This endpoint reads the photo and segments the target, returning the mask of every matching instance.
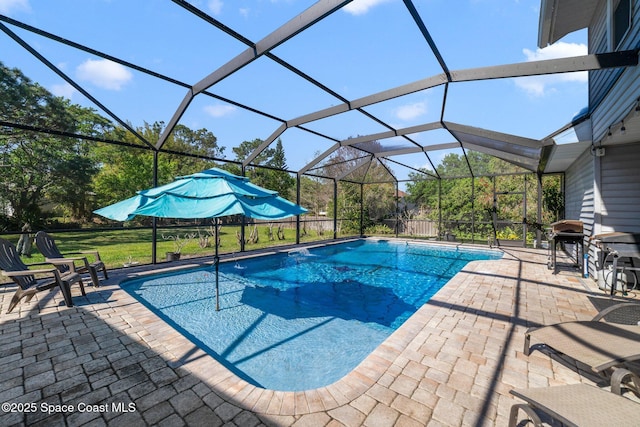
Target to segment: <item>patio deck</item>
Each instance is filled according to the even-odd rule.
[[[255,387],[236,377],[117,286],[119,282],[137,272],[132,269],[112,270],[110,279],[97,289],[88,285],[86,298],[73,289],[75,307],[65,308],[60,291],[40,293],[31,303],[19,305],[10,315],[5,313],[15,286],[1,286],[0,402],[16,404],[0,412],[0,425],[119,425],[134,426],[138,425],[317,426],[506,426],[509,409],[516,400],[508,392],[513,388],[534,387],[594,381],[577,370],[536,350],[528,358],[522,354],[525,329],[531,326],[592,317],[607,299],[591,280],[581,279],[578,270],[563,268],[556,276],[546,268],[546,250],[507,248],[502,260],[473,262],[464,269],[349,375],[328,387],[302,392],[278,392]]]

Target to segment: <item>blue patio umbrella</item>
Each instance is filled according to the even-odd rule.
[[[219,261],[218,250],[217,222],[219,217],[241,214],[249,218],[268,220],[281,219],[306,213],[306,209],[279,196],[277,192],[266,189],[251,183],[248,178],[238,176],[217,168],[213,168],[195,174],[179,177],[174,182],[142,191],[130,198],[94,211],[97,214],[113,220],[122,221],[129,220],[138,215],[168,218],[191,219],[214,218],[215,222],[216,310],[219,310],[218,285],[218,265]]]

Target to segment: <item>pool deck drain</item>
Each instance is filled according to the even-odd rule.
[[[29,303],[19,305],[12,314],[5,313],[15,288],[11,283],[0,288],[1,309],[0,378],[0,400],[4,405],[0,417],[0,425],[63,425],[72,426],[95,425],[322,426],[506,426],[509,410],[516,401],[509,393],[512,388],[549,386],[597,380],[536,350],[528,358],[522,354],[524,332],[529,326],[589,318],[597,312],[597,301],[608,299],[591,280],[583,279],[574,268],[561,268],[557,275],[546,268],[546,251],[505,247],[502,260],[471,262],[351,373],[330,386],[301,392],[279,392],[256,387],[238,378],[119,287],[117,283],[152,267],[113,270],[108,281],[98,288],[87,286],[86,298],[73,289],[75,307],[65,308],[60,291],[41,293]]]

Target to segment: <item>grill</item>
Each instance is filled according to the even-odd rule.
[[[554,270],[554,274],[557,270],[556,253],[558,244],[564,244],[568,243],[576,245],[576,266],[580,266],[581,271],[584,267],[584,245],[583,222],[578,220],[562,220],[551,224],[551,229],[548,238],[550,242],[550,255],[547,267]]]
[[[640,259],[640,233],[611,232],[597,235],[594,235],[591,239],[593,243],[603,251],[606,255],[604,265],[608,259],[612,258],[612,272],[616,272],[612,276],[611,295],[615,294],[618,284],[618,280],[626,275],[624,270],[639,271],[640,268],[635,266],[634,259]],[[619,258],[630,258],[630,266],[621,263]],[[623,293],[627,289],[623,286]]]
[[[583,233],[583,222],[578,220],[562,220],[551,224],[551,229],[552,233]]]

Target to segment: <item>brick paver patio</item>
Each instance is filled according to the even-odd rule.
[[[97,289],[88,285],[86,298],[74,289],[74,308],[65,307],[59,291],[41,293],[29,303],[19,305],[13,313],[5,314],[15,288],[11,283],[1,287],[0,400],[4,405],[0,417],[0,425],[87,426],[97,425],[224,426],[426,426],[504,426],[514,399],[508,392],[513,388],[547,386],[595,380],[536,350],[528,357],[523,355],[523,332],[530,326],[593,317],[600,301],[609,301],[590,279],[581,279],[578,271],[562,267],[557,275],[546,268],[546,251],[529,249],[503,248],[505,255],[502,260],[472,262],[351,373],[333,385],[303,392],[281,392],[258,388],[236,377],[121,289],[117,283],[137,273],[132,269],[112,270],[110,279]]]

